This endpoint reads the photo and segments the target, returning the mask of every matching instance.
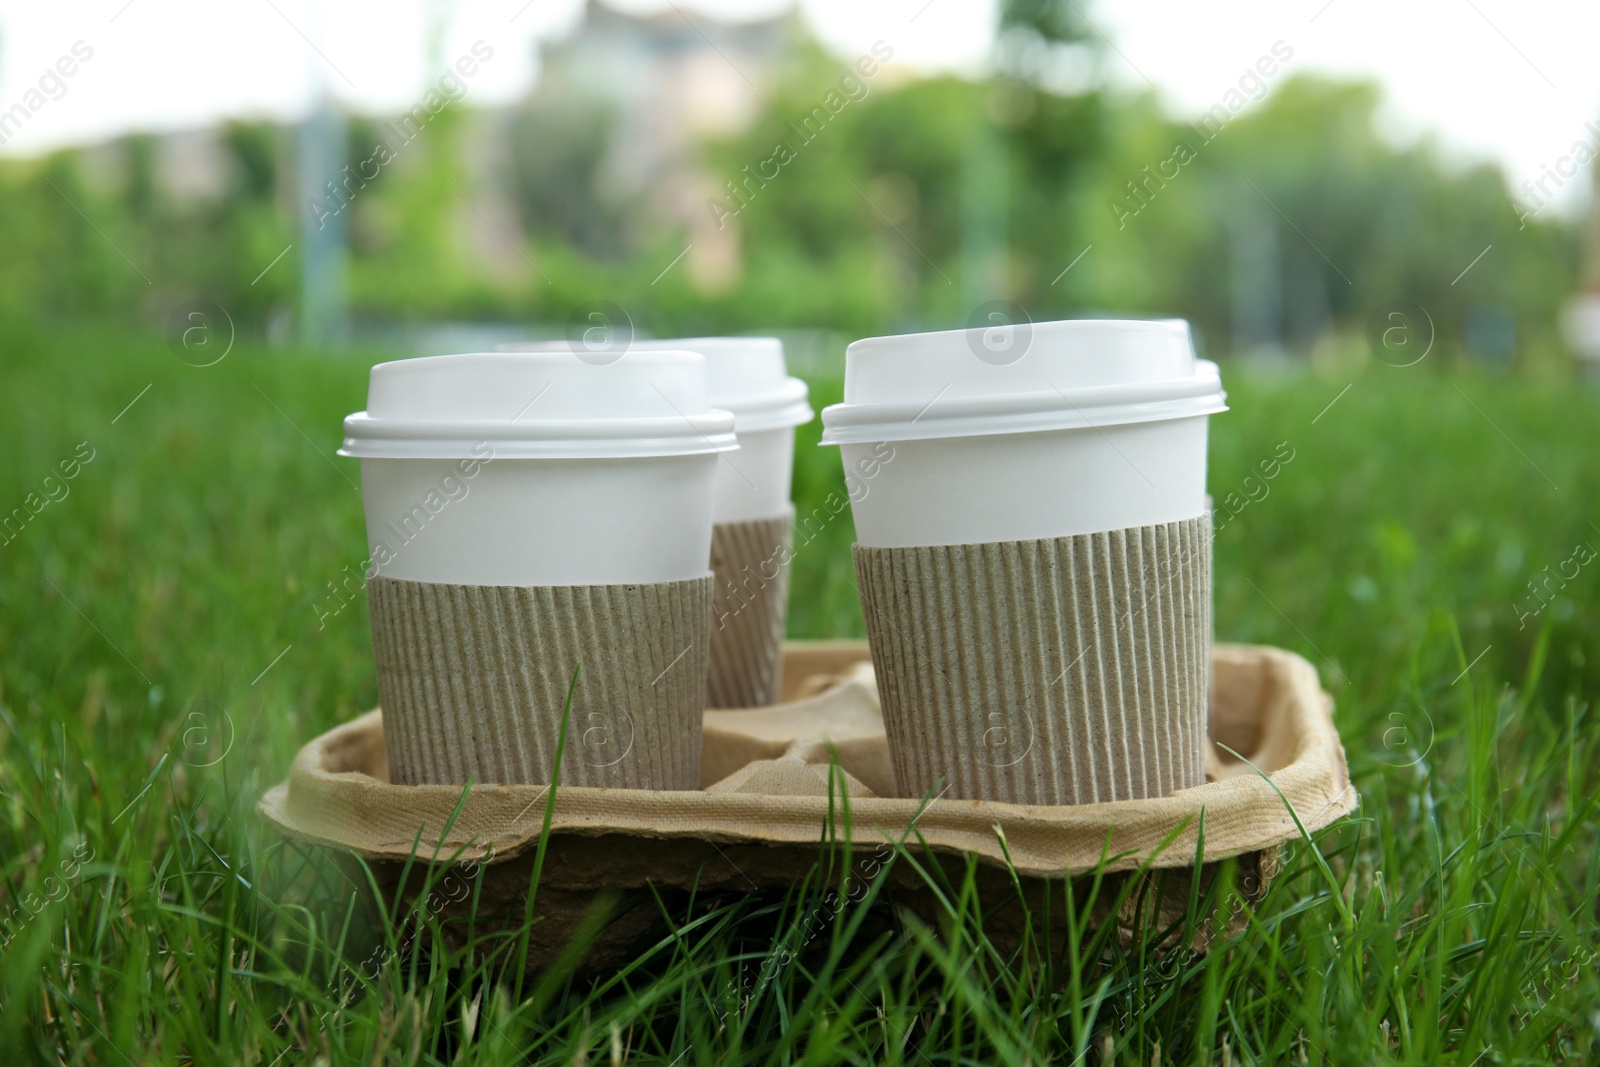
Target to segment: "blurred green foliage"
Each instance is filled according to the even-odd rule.
[[[352,314],[360,321],[452,318],[558,323],[587,301],[611,299],[656,334],[822,326],[851,334],[963,324],[981,299],[1012,299],[1036,319],[1105,312],[1186,316],[1214,349],[1248,343],[1240,297],[1266,285],[1282,293],[1274,334],[1300,351],[1360,334],[1375,307],[1402,298],[1427,308],[1446,350],[1461,350],[1474,315],[1510,323],[1519,360],[1558,360],[1557,311],[1578,285],[1576,227],[1553,219],[1520,221],[1496,166],[1453,164],[1428,142],[1397,148],[1377,130],[1377,88],[1306,77],[1274,59],[1276,77],[1239,82],[1261,96],[1216,129],[1168,118],[1150,94],[1129,97],[1090,87],[1067,95],[1039,87],[1046,58],[1081,48],[1074,25],[1015,4],[995,78],[895,81],[889,69],[859,79],[860,93],[818,130],[803,124],[856,63],[800,46],[754,124],[734,139],[699,146],[697,166],[732,218],[708,203],[705,224],[733,228],[738,268],[727,285],[709,287],[685,268],[662,273],[689,241],[683,212],[661,213],[608,188],[603,167],[615,120],[600,104],[533,102],[494,119],[446,108],[350,204]],[[220,195],[178,201],[158,182],[152,141],[0,164],[0,318],[45,325],[70,319],[158,325],[174,305],[201,296],[223,305],[247,334],[293,319],[299,238],[289,130],[239,123],[224,131],[227,183]],[[495,179],[517,219],[496,228],[511,246],[496,264],[469,249],[468,230],[480,226],[477,184]],[[349,123],[350,160],[364,160],[381,134],[375,119]],[[468,166],[489,137],[504,140],[498,171]],[[789,157],[771,178],[770,161],[781,145]],[[745,192],[742,208],[726,191],[731,180]],[[291,243],[283,262],[260,274]]]

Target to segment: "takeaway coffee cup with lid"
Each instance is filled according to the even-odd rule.
[[[806,383],[787,374],[781,340],[769,337],[716,337],[666,340],[628,339],[616,345],[629,351],[686,350],[701,354],[706,360],[712,406],[733,413],[739,451],[724,455],[716,470],[710,562],[716,579],[708,681],[708,707],[752,707],[776,703],[779,694],[794,510],[791,499],[795,428],[812,419]],[[582,338],[575,341],[529,342],[501,346],[508,351],[586,351]],[[607,353],[616,339],[608,333],[596,352]]]
[[[702,354],[706,359],[713,405],[733,413],[740,450],[718,465],[715,487],[711,563],[716,583],[708,680],[708,707],[751,707],[777,703],[781,684],[782,642],[786,618],[794,509],[791,500],[795,428],[813,418],[806,383],[787,374],[781,340],[768,337],[718,337],[642,342],[643,347],[682,348]]]
[[[1203,783],[1210,638],[1210,543],[1205,501],[1207,417],[1226,409],[1217,367],[1195,357],[1186,322],[1077,320],[864,339],[848,346],[844,402],[824,410],[824,443],[840,446],[845,469],[868,489],[851,500],[858,538],[854,556],[900,791],[915,795],[949,786],[950,795],[1039,804],[1065,804],[1152,797]]]
[[[561,783],[659,789],[696,789],[712,593],[709,569],[713,492],[719,455],[737,448],[731,415],[711,404],[704,358],[688,351],[631,352],[609,363],[585,362],[569,352],[463,354],[397,361],[372,368],[367,409],[346,419],[343,454],[359,457],[370,555],[368,593],[391,779],[401,783],[549,782],[568,693],[577,672]]]

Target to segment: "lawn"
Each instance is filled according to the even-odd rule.
[[[1210,486],[1225,514],[1215,542],[1218,639],[1284,645],[1313,661],[1331,694],[1362,805],[1354,817],[1286,851],[1280,876],[1243,928],[1202,955],[1123,943],[1065,912],[1076,951],[1004,950],[987,937],[968,883],[943,884],[944,916],[928,927],[877,887],[810,929],[828,888],[819,875],[788,894],[704,898],[665,915],[622,973],[507,980],[480,945],[432,955],[378,929],[369,903],[316,852],[279,842],[253,809],[305,740],[377,702],[363,596],[342,592],[365,556],[355,462],[334,457],[341,417],[362,405],[371,352],[326,355],[238,346],[212,367],[186,365],[158,338],[74,330],[9,336],[0,355],[0,515],[26,514],[0,533],[0,1044],[18,1062],[742,1063],[1591,1063],[1600,1058],[1600,853],[1594,807],[1600,763],[1600,565],[1600,389],[1425,363],[1403,369],[1352,357],[1310,370],[1223,366],[1233,410],[1213,420]],[[791,634],[808,637],[860,635],[845,513],[797,553]],[[796,493],[804,513],[844,490],[834,451],[814,448],[816,425],[803,431]],[[836,399],[838,381],[820,380],[814,398]]]

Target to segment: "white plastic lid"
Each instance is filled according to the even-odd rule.
[[[704,357],[688,350],[631,351],[605,365],[584,361],[568,351],[512,353],[478,353],[424,357],[379,364],[371,370],[367,410],[346,417],[343,455],[365,458],[468,458],[477,442],[490,441],[497,457],[599,458],[704,454],[737,449],[732,414],[711,404]]]
[[[844,401],[824,409],[822,444],[865,443],[1013,433],[1137,423],[1213,414],[1227,409],[1216,364],[1195,358],[1187,322],[1180,320],[1065,320],[870,338],[856,341],[847,348]]]
[[[787,374],[781,340],[771,337],[704,337],[698,338],[657,340],[631,339],[625,344],[629,351],[686,350],[699,353],[707,360],[712,406],[734,413],[737,432],[753,432],[798,426],[810,421],[815,414],[808,402],[808,388],[805,382]],[[514,342],[499,346],[500,351],[554,352],[575,350],[568,341]]]

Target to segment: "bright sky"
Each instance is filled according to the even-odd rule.
[[[469,84],[469,101],[499,103],[524,94],[536,76],[535,43],[570,31],[581,14],[582,0],[86,0],[76,3],[0,0],[0,112],[13,108],[80,40],[93,56],[46,90],[50,98],[0,152],[30,155],[63,144],[90,142],[125,131],[191,128],[228,116],[295,117],[323,78],[340,99],[363,111],[385,111],[412,104],[439,72],[426,50],[432,24],[445,25],[443,59],[449,63],[482,38],[495,52]],[[1116,85],[1137,91],[1153,85],[1174,114],[1192,114],[1213,104],[1280,39],[1294,51],[1284,69],[1376,78],[1387,94],[1386,129],[1400,141],[1431,133],[1454,159],[1497,158],[1519,183],[1568,153],[1576,140],[1599,144],[1600,121],[1600,6],[1591,0],[1269,0],[1076,0],[1093,24],[1114,43],[1106,73]],[[997,0],[798,0],[806,23],[831,49],[854,56],[880,37],[893,45],[897,58],[923,70],[981,71],[991,40]],[[675,0],[682,17],[755,17],[790,8],[791,0]],[[1586,175],[1563,188],[1561,204],[1573,211],[1588,197]],[[673,0],[615,0],[614,7],[671,12]]]

